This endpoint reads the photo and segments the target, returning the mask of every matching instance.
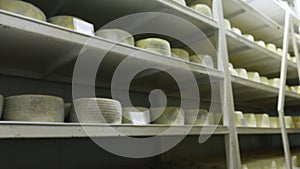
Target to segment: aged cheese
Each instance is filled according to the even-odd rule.
[[[149,109],[148,109],[144,107],[123,107],[122,110],[123,115],[122,119],[122,123],[125,124],[131,124],[142,125],[149,124],[150,122],[150,114]]]
[[[277,49],[275,45],[276,44],[268,44],[267,43],[266,48],[271,51],[276,53],[276,49]]]
[[[206,66],[211,67],[213,68],[214,66],[213,61],[211,56],[207,55],[199,55],[201,56],[197,55],[193,55],[191,56],[190,57],[190,61],[196,63],[201,64]]]
[[[70,121],[72,122],[89,123],[116,124],[121,124],[122,118],[122,109],[121,104],[119,101],[110,99],[100,98],[78,98],[80,99],[75,99],[73,102],[73,107],[70,116]]]
[[[197,5],[192,5],[191,8],[198,12],[203,14],[209,17],[212,17],[212,12],[210,7],[204,4],[195,4]]]
[[[270,123],[270,127],[273,128],[279,128],[277,120],[277,117],[269,117]]]
[[[269,84],[268,78],[264,76],[260,76],[260,82],[266,85],[270,85]]]
[[[13,96],[5,98],[5,104],[4,108],[3,119],[9,121],[20,121],[41,122],[64,122],[64,103],[63,99],[59,98],[60,97],[41,95],[20,95],[18,96]]]
[[[184,6],[186,6],[186,4],[185,0],[172,0]]]
[[[1,94],[0,96],[0,119],[2,119],[3,109],[4,98]]]
[[[205,124],[208,114],[207,110],[201,109],[198,110],[196,109],[192,110],[186,110],[184,111],[185,117],[185,124],[190,125],[205,125]]]
[[[165,124],[180,125],[184,125],[184,112],[182,108],[176,107],[165,107],[167,108],[161,107],[157,107],[159,108],[151,108],[150,111],[151,122],[154,124]]]
[[[248,77],[247,70],[243,68],[237,68],[239,69],[235,69],[238,74],[238,76],[242,77],[243,78],[248,79]]]
[[[167,56],[171,56],[171,50],[170,43],[167,41],[162,39],[156,38],[148,38],[146,39],[140,40],[136,42],[136,46],[140,48],[144,49],[161,54]]]
[[[189,61],[189,54],[186,50],[177,48],[173,48],[171,49],[172,57],[174,57],[179,58],[184,60]]]
[[[261,41],[255,41],[255,43],[256,43],[260,46],[265,48],[266,46],[264,41],[260,40]]]
[[[22,1],[18,1],[10,0],[12,1],[6,0],[0,0],[0,9],[8,11],[14,13],[22,15],[35,19],[43,21],[46,21],[46,17],[44,13],[38,8],[31,4],[27,2]]]
[[[232,31],[237,34],[241,36],[242,36],[242,34],[241,30],[235,27],[232,27]]]
[[[286,128],[293,128],[294,124],[293,126],[293,121],[291,116],[286,116],[284,117],[285,121]]]
[[[129,33],[123,30],[117,29],[101,29],[95,32],[95,34],[96,36],[104,38],[109,39],[116,42],[125,44],[129,45],[134,46],[135,41],[133,36]]]
[[[238,127],[245,127],[246,126],[245,121],[243,114],[244,113],[240,111],[236,111],[234,112],[236,125]]]
[[[251,80],[259,83],[260,81],[260,76],[258,72],[249,72],[247,73],[248,75],[248,79],[250,79]]]
[[[229,20],[228,19],[224,19],[224,24],[226,29],[231,30],[231,24]]]
[[[265,128],[269,128],[270,126],[269,115],[267,114],[257,114],[255,115],[257,123],[257,127]]]
[[[247,125],[247,127],[257,127],[256,119],[254,114],[250,113],[248,114],[243,114],[244,117]]]
[[[249,34],[244,34],[243,36],[250,41],[254,42],[255,40],[253,35]]]
[[[279,78],[275,78],[273,79],[269,79],[269,85],[273,86],[274,87],[279,88],[280,86],[280,79]]]

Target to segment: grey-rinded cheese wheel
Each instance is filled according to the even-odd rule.
[[[149,124],[150,122],[150,113],[149,109],[148,109],[144,107],[123,107],[122,110],[123,114],[122,121],[123,124],[138,124],[140,125],[145,124]]]
[[[231,30],[231,24],[229,20],[228,19],[224,19],[224,25],[226,29]]]
[[[184,112],[182,108],[176,107],[159,107],[157,108],[152,108],[150,109],[150,113],[152,124],[165,124],[180,125],[184,125]]]
[[[117,124],[121,124],[122,118],[122,109],[121,104],[119,101],[110,99],[98,98],[81,98],[79,99],[75,99],[73,102],[73,107],[70,116],[70,121],[72,122],[89,123],[102,123]]]
[[[4,98],[1,94],[0,96],[0,119],[2,119],[3,109]]]
[[[214,64],[211,56],[207,55],[194,55],[190,56],[190,61],[196,63],[200,64],[213,68],[214,66]]]
[[[172,48],[171,50],[172,54],[172,58],[173,57],[179,58],[184,60],[189,61],[189,53],[185,50],[177,48]]]
[[[254,114],[252,113],[247,113],[242,115],[244,116],[247,126],[248,127],[257,127],[256,119]]]
[[[129,45],[134,46],[135,41],[133,36],[129,33],[123,30],[117,29],[101,29],[95,32],[95,34],[96,36],[108,39],[121,43]]]
[[[229,68],[229,73],[231,74],[229,75],[238,76],[238,74],[235,69],[231,68]]]
[[[63,99],[59,98],[60,97],[41,95],[20,95],[18,96],[13,96],[5,98],[5,104],[4,109],[3,119],[9,121],[21,121],[42,122],[64,122],[64,103]]]
[[[190,125],[204,125],[208,114],[207,110],[201,109],[197,110],[199,109],[196,109],[192,110],[186,110],[184,111],[185,117],[185,124]]]
[[[247,73],[248,75],[248,79],[250,79],[251,80],[259,83],[260,81],[260,76],[258,72],[249,72]]]
[[[143,39],[136,42],[136,46],[140,48],[148,50],[154,52],[159,53],[166,56],[171,56],[171,47],[169,42],[165,40],[157,38],[146,38],[148,39]]]
[[[267,114],[257,114],[255,115],[257,123],[257,127],[268,128],[270,127],[269,115]]]
[[[190,6],[190,7],[196,11],[205,15],[209,17],[212,17],[212,13],[211,9],[208,5],[202,4],[198,4]]]
[[[22,1],[15,0],[17,1],[9,0],[0,0],[0,9],[8,11],[14,13],[22,15],[35,19],[43,21],[46,21],[46,17],[44,13],[38,8],[30,3]]]
[[[83,21],[82,19],[72,16],[63,15],[62,16],[58,16],[50,17],[52,18],[48,19],[48,23],[49,22],[53,24],[67,28],[74,30],[75,30],[75,26],[74,19],[77,19]]]
[[[239,69],[235,69],[238,75],[238,76],[243,78],[248,79],[248,74],[246,69],[242,68],[237,68]]]

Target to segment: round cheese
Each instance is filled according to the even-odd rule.
[[[269,128],[270,127],[270,123],[269,116],[268,114],[256,114],[255,117],[256,117],[257,127],[265,128]]]
[[[0,0],[0,9],[8,11],[14,13],[29,17],[35,19],[43,21],[46,21],[46,17],[45,14],[41,10],[30,3],[22,1],[6,0]]]
[[[293,121],[291,116],[286,116],[284,117],[285,121],[286,128],[293,128],[294,124],[293,126]]]
[[[1,94],[0,96],[0,119],[2,119],[3,109],[4,98]]]
[[[116,42],[125,44],[129,45],[134,46],[135,41],[133,36],[129,33],[123,30],[117,29],[101,29],[95,32],[95,34],[96,36],[104,38],[109,39]]]
[[[248,34],[244,34],[243,36],[250,41],[254,42],[255,40],[253,35]]]
[[[276,53],[276,48],[275,44],[267,44],[266,47],[268,49],[271,51]]]
[[[197,5],[192,5],[191,8],[198,12],[203,14],[209,17],[212,17],[212,12],[210,7],[204,4],[195,4]]]
[[[273,86],[274,87],[279,88],[280,86],[280,79],[279,78],[275,78],[273,79],[269,79],[269,85]]]
[[[224,24],[226,29],[231,30],[231,24],[229,20],[228,19],[224,19]]]
[[[122,110],[123,114],[122,121],[123,124],[135,124],[140,125],[149,124],[150,122],[150,114],[149,109],[148,109],[144,107],[123,107]]]
[[[298,161],[297,156],[292,156],[292,169],[299,169],[298,165]]]
[[[235,27],[232,27],[232,31],[237,34],[241,36],[242,36],[242,34],[241,30]]]
[[[277,117],[269,117],[270,123],[270,127],[273,128],[279,128],[277,121]]]
[[[256,82],[260,83],[260,76],[258,72],[250,72],[246,73],[248,74],[248,79],[249,79]]]
[[[300,116],[294,116],[292,117],[293,123],[295,128],[300,128]]]
[[[296,57],[294,56],[292,56],[291,59],[292,62],[296,63]]]
[[[260,76],[260,82],[266,85],[269,85],[269,81],[267,77],[263,76]]]
[[[234,113],[235,117],[234,115],[236,124],[237,127],[243,127],[244,126],[245,127],[243,123],[243,120],[245,120],[242,112],[240,111],[235,111]]]
[[[244,117],[247,125],[247,127],[257,127],[256,118],[255,119],[255,114],[243,114]]]
[[[255,43],[256,43],[260,46],[264,48],[266,47],[265,42],[261,40],[259,41],[255,41]]]
[[[238,74],[235,69],[231,68],[229,68],[229,73],[231,74],[229,75],[238,76]]]
[[[172,57],[174,57],[188,61],[189,61],[189,53],[185,50],[177,48],[173,48],[171,49]]]
[[[248,79],[248,77],[247,70],[243,68],[237,68],[239,69],[235,69],[238,75],[238,76],[243,78]]]
[[[215,125],[214,113],[210,112],[209,112],[206,119],[205,124],[206,125]]]
[[[83,21],[82,19],[75,17],[71,16],[67,16],[64,15],[60,16],[56,16],[49,19],[48,18],[48,22],[52,23],[53,24],[67,28],[74,30],[75,30],[74,18],[75,19],[77,19]]]
[[[290,60],[291,60],[291,54],[289,53],[287,53],[287,59]]]
[[[233,70],[234,67],[232,63],[229,63],[229,68],[232,68]]]
[[[185,124],[190,125],[204,125],[206,121],[208,114],[207,110],[202,109],[196,110],[197,109],[193,110],[186,110],[184,111],[185,117]]]
[[[213,69],[214,65],[214,64],[211,56],[207,55],[199,55],[201,56],[197,55],[193,55],[191,56],[190,57],[190,61],[196,63],[200,64],[210,67],[212,67]]]
[[[176,125],[184,125],[184,113],[183,109],[182,109],[178,107],[169,107],[163,108],[165,107],[160,107],[158,108],[151,108],[150,111],[151,120],[152,124],[166,124],[171,125],[169,124]]]
[[[41,95],[20,95],[18,96],[13,96],[5,98],[5,104],[4,108],[3,119],[9,121],[20,121],[41,122],[64,122],[64,103],[63,99],[59,98],[60,97]]]
[[[136,46],[140,48],[144,49],[161,54],[167,56],[171,56],[171,50],[170,43],[167,41],[162,39],[156,38],[148,38],[146,39],[140,40],[136,42]]]

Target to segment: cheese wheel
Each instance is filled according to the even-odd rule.
[[[186,4],[185,0],[172,0],[184,6],[186,6]]]
[[[238,75],[238,76],[243,78],[248,79],[248,77],[247,70],[243,68],[237,68],[239,69],[235,69]]]
[[[287,53],[287,59],[290,60],[291,60],[291,54],[289,53]]]
[[[1,0],[0,3],[0,9],[8,11],[14,13],[29,17],[35,19],[43,21],[46,21],[46,17],[44,13],[41,10],[30,3],[22,1],[15,1],[13,0],[9,1],[5,0]]]
[[[269,128],[270,126],[269,115],[267,114],[257,114],[255,115],[257,123],[257,127],[265,128]]]
[[[264,48],[266,47],[265,42],[261,40],[259,41],[255,41],[255,43],[256,43],[260,46]]]
[[[250,41],[254,42],[255,40],[253,35],[248,34],[244,34],[243,36]]]
[[[237,127],[245,127],[246,125],[242,122],[245,121],[243,114],[243,112],[239,111],[235,111],[234,113],[235,117],[234,115],[236,124]]]
[[[259,83],[260,81],[260,76],[258,72],[249,72],[247,73],[248,75],[248,79],[250,79],[251,80]]]
[[[210,7],[204,4],[198,4],[190,6],[190,7],[196,11],[205,15],[209,17],[212,17],[212,12]]]
[[[268,44],[267,43],[266,48],[271,51],[276,53],[276,48],[275,44]]]
[[[207,110],[202,109],[196,110],[197,109],[193,110],[186,110],[184,111],[185,117],[185,124],[190,125],[204,125],[206,121],[208,114]]]
[[[286,128],[293,128],[294,124],[293,126],[293,121],[291,116],[286,116],[284,117],[285,121]]]
[[[52,23],[53,24],[67,28],[74,30],[76,29],[75,22],[74,20],[76,19],[85,22],[81,19],[76,17],[63,15],[62,16],[58,16],[52,17],[49,19],[48,18],[48,22]]]
[[[0,96],[0,119],[2,119],[3,109],[4,98],[1,94]]]
[[[266,85],[270,85],[269,84],[268,78],[264,76],[260,76],[260,82]]]
[[[235,27],[232,27],[232,31],[237,34],[241,36],[242,36],[242,34],[241,30]]]
[[[257,127],[256,118],[255,119],[255,114],[254,114],[248,113],[250,114],[243,114],[244,117],[247,125],[247,127]]]
[[[281,56],[282,56],[283,52],[284,51],[280,48],[277,49],[277,54]]]
[[[269,117],[270,123],[270,127],[273,128],[279,128],[277,120],[277,117]]]
[[[231,30],[231,24],[229,20],[228,19],[224,19],[224,24],[226,29]]]
[[[123,117],[122,118],[122,123],[125,124],[131,124],[142,125],[149,124],[150,122],[150,114],[149,109],[148,109],[144,107],[123,107],[122,110]]]
[[[231,68],[229,68],[229,73],[231,74],[229,75],[238,76],[238,74],[235,69]]]
[[[292,169],[299,169],[298,165],[298,161],[297,156],[293,155],[295,156],[292,156]]]
[[[233,70],[234,67],[232,63],[230,63],[228,64],[229,68],[232,68]]]
[[[291,59],[292,62],[296,63],[296,57],[294,56],[292,56]]]
[[[173,48],[171,49],[172,55],[172,57],[174,57],[188,61],[189,61],[189,53],[185,50],[177,48]]]
[[[210,112],[207,114],[206,122],[205,120],[205,125],[215,125],[214,113]]]
[[[5,98],[5,103],[3,116],[3,120],[12,121],[19,121],[40,122],[64,122],[64,102],[62,98],[57,97],[53,96],[41,95],[20,95],[18,96],[13,96]]]
[[[171,56],[171,50],[170,43],[167,41],[162,39],[156,38],[148,38],[146,39],[140,40],[136,42],[136,46],[140,48],[144,49],[161,54],[167,56]]]
[[[150,111],[150,115],[152,123],[153,124],[165,124],[180,125],[184,125],[184,112],[181,108],[177,107],[165,107],[167,108],[161,107],[157,107],[159,108],[151,108]]]
[[[293,123],[295,128],[300,128],[300,116],[294,116],[292,117]]]
[[[273,86],[274,87],[279,88],[280,86],[280,79],[279,78],[275,78],[273,79],[269,79],[269,85]]]
[[[214,65],[213,61],[211,57],[212,56],[206,55],[199,55],[201,56],[197,55],[194,55],[190,56],[190,61],[196,63],[200,64],[210,67],[212,67],[213,69]]]
[[[133,36],[129,33],[123,30],[117,29],[101,29],[95,32],[95,34],[96,36],[112,40],[113,41],[129,45],[134,46],[135,41]]]

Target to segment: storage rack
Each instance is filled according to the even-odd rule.
[[[259,37],[268,42],[272,42],[279,46],[283,45],[285,57],[287,50],[287,44],[282,40],[288,36],[284,23],[275,21],[273,17],[263,14],[244,1],[236,0],[214,0],[204,2],[213,6],[214,19],[211,19],[171,0],[143,0],[143,2],[132,0],[121,1],[115,0],[103,3],[99,2],[69,1],[68,5],[60,6],[61,10],[56,8],[60,1],[45,2],[34,0],[29,1],[42,9],[49,15],[55,15],[58,9],[62,13],[78,14],[82,13],[84,18],[88,18],[98,27],[113,19],[109,14],[116,12],[120,16],[133,12],[159,11],[179,16],[189,21],[208,34],[211,34],[210,30],[215,30],[215,43],[218,48],[217,57],[221,60],[217,69],[210,69],[210,75],[223,86],[221,93],[223,100],[227,101],[224,110],[224,126],[218,126],[214,134],[223,137],[225,141],[227,164],[227,168],[241,169],[241,161],[238,137],[245,135],[276,134],[300,134],[300,129],[291,129],[255,128],[236,128],[233,113],[235,107],[241,107],[246,110],[260,108],[265,104],[276,111],[277,98],[286,97],[285,104],[299,110],[298,102],[300,99],[300,95],[290,92],[284,92],[285,78],[281,77],[281,89],[275,88],[230,75],[227,67],[229,60],[239,66],[258,71],[263,75],[270,77],[279,76],[287,62],[287,79],[294,79],[298,76],[297,69],[300,63],[298,58],[296,64],[277,55],[225,29],[223,23],[223,15],[231,21],[233,25],[237,25],[244,31]],[[0,55],[0,66],[2,93],[7,94],[17,94],[25,91],[40,92],[44,90],[43,86],[48,85],[47,92],[65,97],[69,101],[70,97],[62,93],[69,93],[72,71],[69,64],[75,60],[81,48],[90,37],[82,34],[47,23],[34,20],[4,11],[0,11],[1,51],[7,55]],[[6,144],[6,139],[19,139],[42,138],[46,139],[57,138],[79,139],[87,137],[80,125],[67,123],[39,123],[5,122],[1,121],[0,133],[1,141]],[[114,126],[125,135],[134,136],[153,136],[167,129],[170,126],[156,125],[139,126],[123,125]],[[151,52],[143,51],[140,62],[148,62],[162,64],[168,67],[172,67],[173,63],[183,62],[177,59],[165,57]],[[133,47],[118,45],[111,52],[115,54],[110,61],[119,62],[126,56],[137,50]],[[85,125],[94,131],[93,137],[107,138],[112,137],[117,138],[122,136],[113,135],[106,131],[107,125]],[[198,79],[207,77],[207,67],[186,62]],[[90,15],[94,12],[84,12],[80,9],[100,10],[96,6],[103,5],[113,11],[106,11],[105,17],[100,20]],[[100,52],[106,50],[105,46],[113,45],[113,42],[101,38],[93,37]],[[195,138],[203,128],[211,128],[211,126],[194,126],[188,135]],[[138,95],[149,91],[152,86],[142,87],[136,85],[132,90]],[[11,84],[26,80],[24,89],[12,89]],[[97,86],[102,92],[110,86],[109,82],[98,81]],[[186,126],[176,126],[177,130],[170,136],[182,135],[185,130]],[[289,159],[288,140],[283,141],[287,163],[290,167]],[[289,15],[290,11],[280,6],[280,14]],[[140,78],[141,84],[146,84],[150,76]],[[115,67],[105,67],[104,72],[111,72]],[[161,74],[150,74],[155,79],[159,78]],[[117,2],[121,8],[113,8]],[[171,97],[178,98],[176,91]],[[170,82],[166,82],[161,86],[168,86]],[[105,91],[104,98],[110,96]],[[238,61],[242,56],[244,63]],[[290,36],[294,37],[293,30]],[[85,7],[79,8],[83,3]],[[188,4],[193,0],[187,0]],[[27,79],[17,79],[21,77]]]

